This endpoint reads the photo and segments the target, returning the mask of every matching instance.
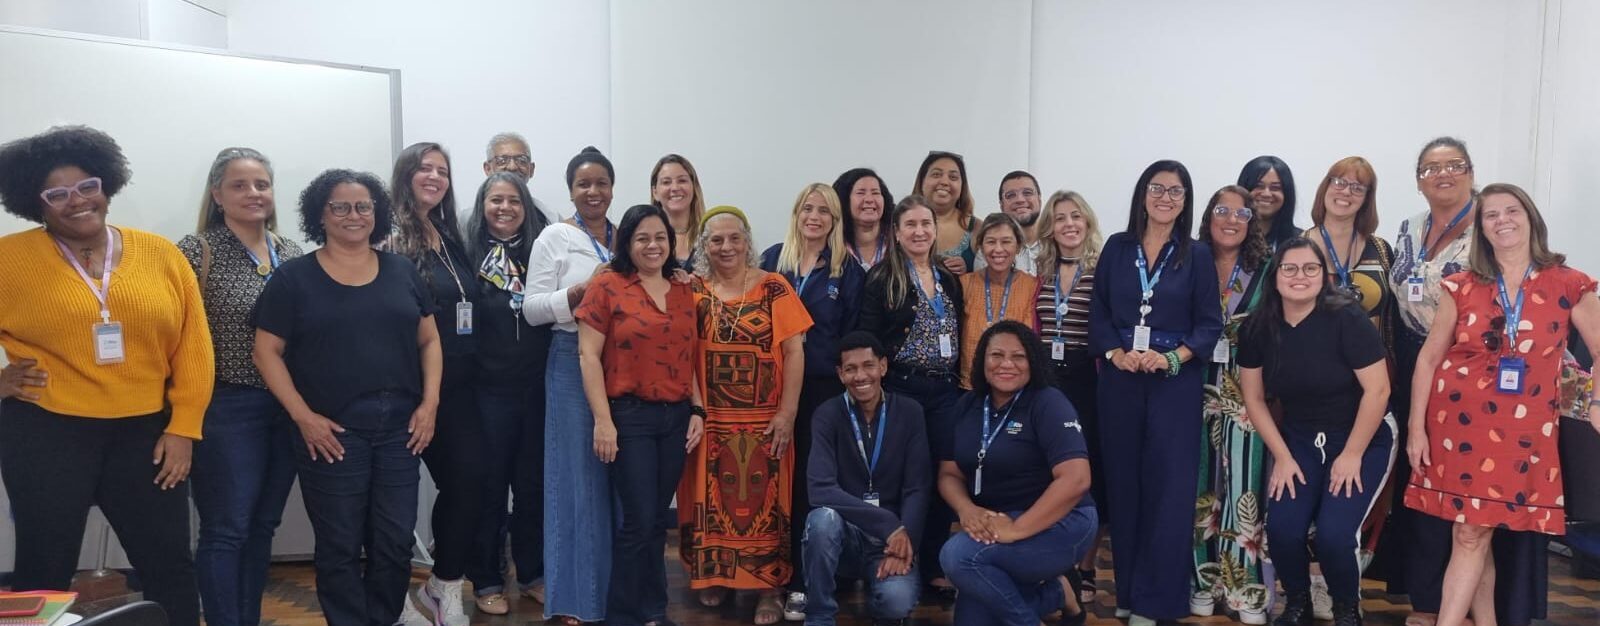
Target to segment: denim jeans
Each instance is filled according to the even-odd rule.
[[[805,623],[809,626],[832,626],[839,606],[835,597],[836,577],[865,579],[869,589],[866,612],[874,619],[906,619],[917,604],[920,587],[915,566],[907,574],[877,579],[877,570],[882,559],[885,542],[868,534],[846,520],[831,508],[820,507],[811,511],[804,526],[803,554],[806,576],[805,584],[807,597]]]
[[[620,519],[612,545],[612,563],[606,625],[637,626],[666,619],[667,587],[665,571],[665,532],[662,527],[684,467],[686,456],[685,443],[690,416],[688,402],[655,403],[624,397],[611,400],[612,418],[618,432],[618,453],[608,469]]]
[[[504,591],[506,536],[511,540],[511,559],[514,564],[518,586],[523,589],[532,588],[543,576],[543,546],[544,398],[542,376],[537,385],[526,383],[511,385],[480,383],[476,386],[478,407],[482,419],[488,492],[484,497],[484,508],[478,522],[473,547],[473,558],[468,561],[467,575],[478,597]],[[505,495],[508,487],[512,495],[512,508],[508,516]]]
[[[295,447],[303,498],[316,537],[314,553],[317,595],[325,618],[330,626],[392,626],[399,616],[410,581],[410,562],[417,514],[420,459],[405,448],[410,436],[406,427],[419,401],[409,394],[378,392],[362,396],[345,407],[334,420],[344,426],[345,432],[335,434],[345,451],[342,461],[312,460],[297,429]]]
[[[954,626],[998,625],[1013,626],[1037,626],[1043,616],[1061,609],[1064,603],[1063,591],[1056,577],[1080,560],[1097,532],[1097,516],[1093,507],[1077,507],[1046,530],[1024,540],[1008,544],[981,544],[965,533],[958,533],[949,539],[941,554],[945,572],[959,592],[954,611]],[[1016,519],[1023,511],[1009,511],[1008,515]]]
[[[208,626],[253,626],[260,623],[261,600],[266,584],[274,534],[295,479],[294,442],[295,427],[271,393],[260,388],[222,383],[216,387],[203,424],[203,440],[193,446],[192,492],[199,519],[199,538],[195,556],[199,590]]]

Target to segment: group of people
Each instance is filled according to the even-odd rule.
[[[583,149],[564,170],[573,210],[565,218],[529,194],[534,165],[527,142],[511,132],[490,139],[470,214],[458,214],[445,147],[421,142],[403,150],[387,183],[372,173],[327,169],[300,192],[298,219],[311,253],[279,234],[271,160],[247,147],[220,151],[201,191],[196,232],[175,243],[108,222],[110,201],[132,176],[117,142],[91,127],[62,127],[0,146],[0,203],[40,227],[0,237],[0,339],[9,363],[0,374],[0,466],[18,531],[14,589],[67,588],[90,505],[102,507],[152,598],[180,625],[258,625],[274,531],[296,476],[314,529],[317,595],[330,625],[467,624],[467,586],[482,614],[507,614],[511,595],[525,592],[561,623],[668,625],[665,548],[672,527],[695,602],[717,608],[739,591],[756,592],[754,623],[833,624],[839,578],[865,579],[868,615],[881,624],[905,621],[925,593],[954,598],[955,624],[1034,625],[1050,613],[1080,624],[1099,597],[1098,550],[1109,534],[1118,614],[1137,626],[1225,609],[1247,624],[1265,624],[1282,587],[1281,625],[1360,624],[1359,579],[1366,573],[1411,596],[1414,626],[1529,622],[1543,613],[1544,541],[1565,531],[1557,416],[1599,418],[1583,372],[1564,353],[1570,335],[1600,351],[1600,308],[1594,281],[1547,248],[1547,226],[1528,194],[1512,184],[1477,185],[1465,144],[1441,137],[1421,149],[1413,177],[1429,208],[1401,225],[1393,244],[1377,236],[1376,170],[1360,156],[1335,162],[1315,188],[1309,230],[1297,227],[1295,178],[1283,160],[1259,156],[1197,209],[1190,173],[1179,161],[1155,161],[1134,184],[1127,228],[1106,238],[1088,200],[1071,190],[1045,195],[1033,174],[1012,171],[999,182],[997,212],[980,219],[961,155],[932,151],[898,202],[877,172],[861,167],[799,191],[783,241],[759,253],[744,211],[706,204],[696,169],[681,155],[665,155],[650,172],[649,200],[611,219],[615,168],[597,149]],[[436,484],[430,578],[410,592],[421,464]],[[200,546],[189,554],[188,493],[200,514]]]

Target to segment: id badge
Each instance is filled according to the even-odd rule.
[[[1526,369],[1526,363],[1524,359],[1519,357],[1500,357],[1497,371],[1497,391],[1503,394],[1520,395],[1523,391],[1523,380]]]
[[[1151,333],[1151,328],[1147,326],[1141,325],[1135,327],[1133,335],[1132,351],[1137,352],[1150,351]]]
[[[473,304],[469,301],[465,301],[456,303],[456,335],[471,335],[473,332]]]
[[[1227,364],[1231,358],[1231,346],[1228,338],[1219,338],[1211,356],[1211,362],[1218,364]]]
[[[938,338],[940,354],[941,358],[951,358],[955,355],[951,335],[946,333],[941,333]]]
[[[121,363],[125,360],[125,346],[122,326],[120,322],[106,322],[93,324],[92,331],[94,342],[96,364],[103,365]]]
[[[1421,276],[1411,276],[1407,282],[1407,298],[1408,302],[1423,302],[1425,281]]]
[[[875,507],[881,507],[881,500],[879,492],[872,491],[864,494],[863,497],[864,502],[869,505]]]
[[[1060,361],[1064,360],[1065,354],[1065,342],[1060,338],[1055,338],[1051,344],[1051,360]]]

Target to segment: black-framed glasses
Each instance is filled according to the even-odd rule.
[[[1185,197],[1187,190],[1180,186],[1167,187],[1163,185],[1155,183],[1150,183],[1147,187],[1147,192],[1149,196],[1159,197],[1164,195],[1173,200],[1181,199]]]
[[[1369,186],[1355,181],[1345,179],[1341,177],[1331,177],[1328,179],[1330,188],[1341,191],[1347,191],[1352,194],[1357,195],[1363,195],[1369,190]]]
[[[1324,269],[1321,263],[1286,264],[1279,265],[1279,273],[1284,276],[1293,278],[1303,275],[1308,278],[1315,278],[1321,275]]]
[[[102,178],[96,177],[91,177],[78,182],[74,185],[50,188],[41,192],[40,197],[45,203],[54,208],[61,208],[67,205],[73,193],[84,199],[99,197],[103,192]]]
[[[1455,159],[1445,163],[1430,163],[1425,165],[1417,170],[1418,179],[1425,179],[1430,178],[1447,173],[1451,175],[1460,175],[1472,171],[1473,167],[1471,163],[1463,159]]]
[[[1240,207],[1236,209],[1232,209],[1226,206],[1218,205],[1212,209],[1213,215],[1218,218],[1224,218],[1231,217],[1240,222],[1247,222],[1251,220],[1254,214],[1253,210],[1247,207]]]
[[[357,214],[364,216],[372,215],[375,209],[375,203],[371,201],[361,201],[356,203],[344,202],[331,202],[327,203],[327,207],[330,213],[336,217],[347,217],[353,209]]]
[[[526,155],[499,155],[492,158],[492,163],[497,166],[507,166],[511,165],[522,166],[528,165],[532,162],[530,157]]]

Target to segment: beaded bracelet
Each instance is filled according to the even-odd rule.
[[[1168,363],[1167,376],[1169,378],[1177,376],[1181,371],[1182,363],[1181,359],[1176,351],[1170,351],[1164,354]]]

